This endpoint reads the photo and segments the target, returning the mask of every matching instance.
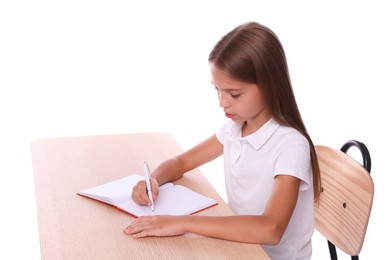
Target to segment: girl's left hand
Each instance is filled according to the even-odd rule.
[[[124,229],[124,233],[131,235],[135,238],[139,238],[151,236],[175,236],[184,234],[184,230],[183,226],[184,216],[142,216],[133,221],[129,226]]]

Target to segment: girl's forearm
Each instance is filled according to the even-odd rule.
[[[265,216],[237,216],[219,217],[197,216],[183,216],[183,229],[185,232],[189,232],[215,238],[239,242],[274,245],[278,243],[282,235],[278,231],[276,226],[272,225],[272,221],[268,221]]]
[[[156,179],[159,185],[161,185],[168,182],[171,182],[182,177],[182,176],[186,170],[184,169],[180,160],[177,156],[167,160],[160,164],[152,173],[152,177]]]
[[[167,182],[173,181],[183,176],[184,173],[194,169],[214,159],[223,154],[223,147],[214,134],[209,138],[185,152],[177,156],[167,160],[158,166],[152,173],[152,177],[156,178],[157,182],[161,185]]]

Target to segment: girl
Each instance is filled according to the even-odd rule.
[[[311,245],[311,238],[314,231],[314,201],[318,199],[320,192],[320,174],[314,146],[302,120],[293,92],[284,51],[278,37],[268,28],[258,23],[252,22],[240,25],[223,37],[212,50],[209,56],[209,62],[212,82],[218,94],[219,102],[226,116],[231,119],[209,138],[191,149],[164,162],[156,168],[152,174],[153,200],[157,199],[159,185],[178,179],[186,172],[210,161],[223,154],[227,196],[229,205],[237,216],[216,217],[191,215],[187,216],[164,216],[140,217],[123,231],[135,238],[150,236],[174,236],[190,232],[216,238],[234,241],[260,244],[272,259],[310,259],[312,250]],[[133,200],[142,205],[151,204],[146,192],[145,182],[141,181],[134,187],[132,195]]]

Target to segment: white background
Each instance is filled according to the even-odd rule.
[[[385,238],[389,231],[389,208],[386,198],[390,197],[387,148],[390,144],[387,135],[389,131],[388,113],[390,109],[388,97],[390,52],[389,29],[390,21],[388,4],[378,1],[327,1],[321,4],[310,1],[141,1],[57,1],[13,1],[0,1],[0,170],[1,174],[0,259],[40,259],[34,188],[30,151],[30,143],[32,139],[51,137],[149,132],[167,132],[173,135],[182,147],[186,149],[214,133],[226,119],[218,105],[216,93],[210,83],[207,59],[210,50],[219,38],[239,24],[248,21],[257,21],[270,27],[280,38],[285,48],[297,100],[307,127],[315,143],[327,145],[338,149],[348,139],[358,139],[366,144],[372,155],[372,174],[376,187],[374,204],[361,259],[377,259],[387,253],[388,242]],[[221,162],[217,160],[210,165],[202,167],[202,171],[218,191],[225,197]],[[316,233],[313,239],[314,245],[313,259],[328,259],[326,241]]]

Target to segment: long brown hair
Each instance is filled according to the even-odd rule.
[[[296,102],[289,74],[285,52],[279,39],[274,32],[267,27],[255,22],[251,22],[240,25],[221,38],[214,47],[209,56],[209,62],[211,62],[220,69],[224,71],[231,77],[240,81],[256,84],[263,92],[269,105],[272,115],[280,124],[294,128],[307,138],[310,145],[311,164],[313,173],[314,195],[315,201],[319,200],[321,184],[320,171],[316,153],[313,143],[307,131]]]

